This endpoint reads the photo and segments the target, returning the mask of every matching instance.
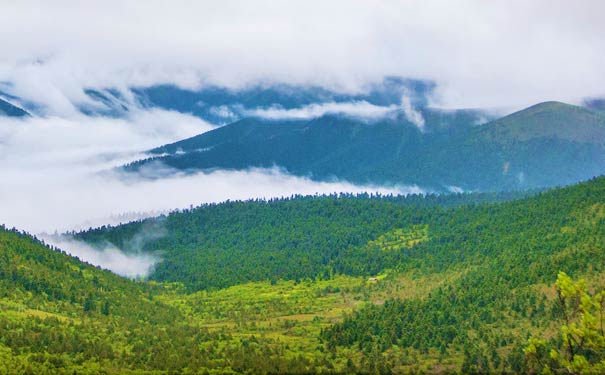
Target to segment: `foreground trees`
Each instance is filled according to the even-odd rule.
[[[585,280],[573,281],[565,272],[560,272],[556,284],[558,303],[563,323],[560,328],[559,336],[550,340],[531,338],[525,350],[528,362],[533,371],[547,374],[556,373],[585,374],[605,373],[605,333],[604,329],[605,301],[605,289],[595,293],[589,293]]]

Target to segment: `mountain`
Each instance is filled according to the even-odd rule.
[[[413,371],[424,372],[527,372],[523,351],[528,335],[552,337],[553,346],[558,340],[552,334],[555,324],[564,320],[552,285],[559,270],[587,279],[590,288],[601,288],[605,259],[602,249],[605,244],[605,178],[601,177],[579,185],[554,190],[509,202],[464,204],[464,195],[458,195],[459,201],[444,205],[450,198],[344,196],[338,197],[296,197],[284,200],[236,202],[204,206],[159,218],[113,227],[106,227],[78,234],[77,238],[99,245],[107,242],[123,247],[147,226],[161,225],[166,236],[146,243],[146,251],[162,253],[163,259],[150,278],[164,282],[183,282],[192,294],[203,293],[196,303],[222,306],[231,306],[236,312],[229,316],[215,306],[209,316],[223,316],[223,325],[245,317],[254,321],[254,329],[234,325],[229,331],[234,333],[251,330],[290,342],[315,331],[320,338],[309,346],[300,344],[310,357],[326,352],[335,370],[353,372]],[[272,309],[289,308],[293,297],[298,308],[280,318],[291,323],[276,327]],[[299,288],[315,289],[315,297],[298,295]]]
[[[22,117],[27,116],[30,114],[28,112],[0,98],[0,116],[18,117]]]
[[[23,373],[78,373],[123,372],[134,366],[141,369],[150,369],[167,366],[162,353],[170,350],[164,337],[172,337],[170,344],[178,346],[180,355],[188,356],[186,348],[196,347],[194,343],[208,339],[207,333],[192,330],[185,318],[176,308],[153,298],[154,294],[161,292],[162,288],[125,279],[85,263],[45,244],[27,234],[0,227],[0,373],[6,374]]]
[[[340,116],[328,115],[311,120],[297,121],[269,121],[256,118],[247,118],[195,137],[151,150],[157,156],[128,165],[127,170],[134,171],[153,161],[181,170],[189,171],[219,168],[236,169],[279,166],[296,175],[309,176],[317,180],[341,179],[364,184],[415,184],[443,192],[452,186],[470,190],[496,191],[541,188],[574,183],[603,173],[605,162],[605,115],[595,111],[562,103],[545,102],[480,126],[483,113],[478,111],[443,111],[425,108],[419,110],[425,121],[424,132],[410,122],[404,114],[374,122],[368,122]]]
[[[76,234],[76,238],[101,248],[109,242],[122,249],[128,249],[133,241],[140,241],[144,233],[164,233],[165,235],[144,242],[146,251],[164,253],[164,261],[158,264],[150,278],[157,281],[182,282],[190,290],[222,288],[246,282],[282,279],[299,280],[339,273],[356,276],[379,272],[388,262],[395,262],[388,253],[374,254],[371,262],[367,262],[366,254],[345,254],[348,246],[360,246],[377,237],[396,224],[410,226],[427,212],[438,212],[441,208],[488,201],[494,202],[515,198],[518,194],[484,194],[443,196],[373,197],[363,194],[318,197],[297,197],[267,201],[233,202],[205,205],[195,209],[116,227],[104,227]]]
[[[166,84],[147,87],[133,87],[120,90],[113,88],[88,88],[84,90],[87,100],[76,104],[84,114],[117,117],[122,116],[136,108],[148,109],[157,108],[191,114],[211,123],[220,125],[230,123],[246,117],[255,110],[285,110],[301,108],[305,106],[340,103],[365,103],[376,106],[386,107],[400,104],[404,95],[410,100],[410,104],[416,106],[426,106],[429,97],[436,87],[433,82],[395,77],[387,77],[383,81],[364,87],[361,93],[352,93],[307,85],[269,84],[257,84],[234,89],[212,85],[205,85],[198,89],[188,89]]]
[[[534,139],[549,138],[572,142],[600,145],[605,145],[605,117],[601,114],[587,108],[558,102],[544,102],[525,109],[492,122],[481,135],[490,140],[501,144],[519,142],[526,142]]]
[[[529,188],[540,188],[572,184],[602,174],[605,161],[605,116],[601,113],[563,103],[545,102],[517,112],[505,117],[474,128],[467,134],[440,144],[437,148],[428,150],[419,158],[429,164],[420,168],[430,176],[437,176],[433,183],[441,181],[468,189],[493,190],[513,190]],[[407,160],[400,159],[384,167],[388,170],[392,170]]]
[[[334,103],[366,102],[378,106],[399,105],[403,94],[410,98],[411,104],[418,106],[426,105],[428,96],[434,91],[435,84],[428,81],[407,79],[396,77],[387,77],[381,82],[373,84],[365,88],[363,93],[352,93],[340,92],[319,87],[300,85],[274,84],[262,84],[236,89],[214,86],[205,86],[197,90],[189,90],[170,85],[161,85],[144,88],[133,88],[132,92],[143,107],[152,107],[173,110],[183,113],[189,113],[212,123],[222,124],[234,122],[247,116],[248,112],[257,109],[275,108],[288,110],[307,106]]]
[[[416,155],[433,143],[447,137],[453,129],[467,128],[481,116],[473,111],[460,111],[453,113],[424,110],[423,115],[432,120],[425,126],[435,133],[430,137],[425,137],[403,114],[393,119],[385,119],[375,123],[369,123],[342,116],[327,115],[313,120],[297,121],[269,121],[253,118],[245,119],[193,138],[155,149],[151,152],[160,155],[157,159],[172,167],[183,170],[216,168],[245,169],[251,167],[271,167],[275,165],[286,168],[289,172],[299,175],[311,175],[315,178],[325,180],[341,178],[357,182],[381,183],[385,180],[373,172],[386,162],[399,155]],[[405,172],[414,173],[417,169],[411,164]],[[135,168],[144,163],[130,166]]]
[[[588,99],[583,102],[583,106],[592,110],[603,111],[605,111],[605,98],[591,98],[593,99]]]
[[[119,117],[125,116],[132,108],[140,106],[140,103],[134,98],[124,95],[121,91],[114,89],[93,89],[89,88],[84,90],[84,94],[89,98],[89,102],[85,103],[78,103],[78,109],[84,114],[90,116],[96,116]]]
[[[530,371],[523,350],[530,334],[556,346],[561,340],[554,332],[565,320],[553,284],[559,270],[584,280],[590,290],[602,290],[605,265],[605,176],[584,183],[510,201],[508,195],[476,195],[388,197],[347,195],[211,204],[153,219],[78,233],[75,238],[102,247],[109,243],[120,246],[141,240],[141,234],[157,231],[163,236],[149,236],[143,248],[163,258],[148,282],[128,280],[82,262],[23,233],[0,227],[0,373],[18,373],[263,373],[403,373],[416,372],[517,373]],[[588,360],[602,358],[598,352]]]

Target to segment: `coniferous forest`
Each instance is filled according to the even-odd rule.
[[[126,248],[145,231],[163,231],[164,235],[145,240],[144,249],[163,258],[147,280],[128,280],[56,251],[28,234],[3,228],[1,232],[0,285],[0,335],[1,371],[12,373],[108,373],[232,372],[277,373],[506,372],[526,372],[566,368],[565,360],[582,370],[602,368],[603,334],[598,328],[601,320],[605,230],[605,178],[597,178],[579,185],[539,192],[531,196],[462,194],[451,196],[404,197],[357,195],[308,196],[207,205],[115,227],[104,227],[74,234],[76,238],[97,246],[108,243]],[[569,350],[571,333],[578,348]],[[579,308],[592,312],[589,322]]]

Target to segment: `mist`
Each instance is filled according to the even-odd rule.
[[[47,243],[64,250],[70,255],[100,267],[111,271],[121,276],[132,278],[144,278],[148,276],[153,269],[154,265],[161,259],[156,255],[142,252],[134,254],[125,252],[108,243],[100,247],[93,247],[84,242],[76,240],[67,235],[60,235],[56,236],[40,236]]]
[[[366,101],[338,102],[317,103],[308,105],[298,108],[286,109],[280,106],[274,106],[266,108],[260,108],[243,111],[245,115],[267,119],[276,120],[301,120],[317,118],[329,114],[345,116],[368,121],[382,119],[388,117],[394,118],[398,113],[403,113],[407,119],[421,130],[424,130],[424,119],[422,115],[413,105],[408,95],[402,95],[400,105],[393,105],[383,106],[375,105]]]
[[[422,188],[415,186],[397,186],[393,187],[359,186],[346,182],[316,182],[308,178],[292,176],[277,168],[236,171],[218,170],[206,173],[185,174],[160,165],[153,166],[153,179],[147,174],[124,173],[115,168],[147,156],[145,150],[205,132],[216,127],[195,117],[170,111],[134,109],[126,118],[91,117],[82,115],[70,117],[30,117],[23,119],[0,117],[0,218],[0,223],[36,234],[41,234],[50,243],[84,260],[129,277],[144,277],[161,257],[144,253],[144,239],[161,234],[159,228],[152,228],[139,238],[141,242],[123,250],[110,245],[97,249],[67,237],[48,237],[49,233],[82,230],[103,225],[114,225],[206,203],[240,199],[284,197],[294,194],[326,194],[338,192],[379,192],[385,194],[423,193]]]
[[[144,150],[209,131],[214,126],[189,115],[159,110],[144,111],[140,110],[123,119],[80,116],[73,118],[30,118],[18,120],[0,117],[0,174],[4,182],[0,185],[0,222],[35,233],[73,230],[106,224],[115,224],[127,220],[120,214],[129,213],[138,218],[209,202],[218,202],[231,199],[266,198],[303,194],[374,191],[389,193],[422,192],[420,188],[407,186],[388,188],[358,186],[345,182],[316,182],[306,178],[291,176],[276,168],[241,171],[215,171],[208,173],[186,174],[154,168],[154,173],[168,172],[160,178],[121,173],[113,168],[146,156]]]

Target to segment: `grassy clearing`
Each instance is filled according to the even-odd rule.
[[[204,291],[184,296],[176,285],[166,285],[166,290],[155,298],[180,309],[183,314],[187,316],[191,323],[215,333],[220,333],[229,338],[224,345],[241,345],[244,341],[259,338],[266,342],[272,342],[275,347],[285,347],[284,356],[299,355],[303,353],[311,358],[319,358],[323,349],[319,337],[321,330],[343,319],[345,315],[368,303],[381,304],[388,298],[421,298],[437,287],[452,282],[465,273],[461,271],[453,271],[439,275],[422,275],[400,274],[391,271],[372,277],[376,280],[371,282],[365,277],[337,276],[329,280],[306,280],[299,282],[279,280],[275,283],[267,282],[252,282],[214,291]],[[359,355],[348,349],[338,348],[339,354],[336,366],[345,369],[347,359]]]
[[[426,241],[429,239],[428,232],[428,225],[421,224],[419,225],[414,225],[409,228],[399,228],[387,233],[383,234],[379,238],[368,243],[369,246],[376,246],[383,250],[394,251],[412,247],[418,243]]]

